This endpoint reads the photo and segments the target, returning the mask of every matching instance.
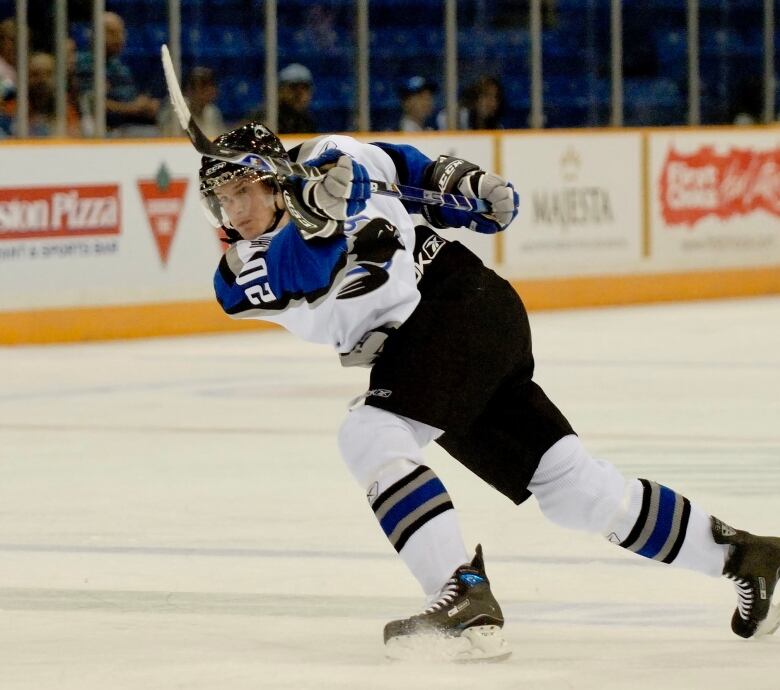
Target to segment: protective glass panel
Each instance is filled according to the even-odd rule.
[[[243,121],[265,115],[265,0],[181,0],[182,81],[200,125],[211,137]],[[356,9],[354,0],[278,0],[278,67],[283,75],[281,131],[354,131],[356,124]],[[406,127],[444,127],[444,0],[370,0],[370,127],[376,131],[400,129],[404,102],[407,108]],[[529,126],[531,90],[529,0],[458,0],[457,4],[459,128],[521,128]],[[608,126],[611,113],[610,0],[542,0],[544,127]],[[624,125],[676,125],[688,123],[688,24],[686,0],[622,1]],[[703,124],[751,123],[763,120],[765,99],[764,48],[764,0],[699,0],[701,120]],[[109,137],[181,133],[170,114],[159,57],[159,44],[169,40],[167,0],[106,0],[106,9],[122,19],[122,34],[108,30],[108,100],[123,102],[122,113],[109,106],[107,120]],[[91,2],[68,2],[68,35],[72,41],[67,80],[67,135],[93,135]],[[54,2],[30,2],[30,135],[53,135],[54,106],[52,73]],[[12,72],[15,61],[15,1],[0,1],[0,137],[15,135],[16,91]],[[780,70],[780,29],[775,36],[774,67]],[[780,1],[775,0],[775,17],[780,16]],[[773,92],[771,112],[776,112],[776,96]]]
[[[437,127],[436,120],[442,107],[444,26],[443,2],[439,0],[384,0],[370,4],[370,76],[371,126],[373,130],[428,129]]]
[[[610,0],[542,0],[544,127],[559,127],[601,126],[609,124],[611,76],[610,69],[611,40],[610,33]]]
[[[756,124],[762,121],[764,92],[763,83],[764,40],[763,31],[764,0],[740,0],[736,2],[723,2],[712,0],[700,0],[700,30],[701,118],[702,124]]]
[[[652,3],[628,2],[623,7],[623,30],[624,124],[634,126],[680,125],[687,122],[688,103],[687,22],[687,9],[685,0],[658,0]]]
[[[518,128],[528,126],[530,99],[529,65],[530,47],[527,11],[516,10],[517,3],[491,2],[484,0],[469,0],[458,4],[458,59],[459,97],[458,128],[463,129],[487,129]]]
[[[355,10],[353,0],[286,0],[278,2],[278,63],[280,70],[280,133],[351,131],[355,129]],[[305,83],[311,74],[310,89]],[[289,87],[283,83],[289,80]]]

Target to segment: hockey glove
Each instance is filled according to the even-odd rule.
[[[317,212],[327,217],[337,220],[343,220],[356,215],[365,209],[366,201],[371,195],[370,177],[366,167],[336,149],[330,149],[315,159],[307,161],[307,165],[327,170],[323,180],[305,182],[304,191],[316,206]]]
[[[286,208],[303,239],[308,241],[317,238],[326,239],[343,232],[344,223],[322,215],[305,192],[305,181],[298,178],[289,178],[282,184],[282,193]]]
[[[284,193],[285,202],[294,222],[305,239],[330,237],[343,231],[343,221],[363,211],[371,194],[370,178],[366,167],[336,149],[330,149],[314,159],[308,160],[305,164],[325,171],[325,176],[319,180],[289,180]]]
[[[483,170],[476,165],[462,159],[441,155],[430,167],[427,176],[433,188],[445,193],[459,193],[466,197],[482,199],[490,204],[491,212],[481,214],[442,207],[424,207],[423,213],[434,226],[443,227],[466,227],[477,232],[491,234],[505,229],[518,214],[519,197],[511,183],[496,175]]]

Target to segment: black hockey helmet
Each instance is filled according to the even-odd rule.
[[[265,183],[278,193],[284,178],[270,171],[263,171],[203,156],[199,173],[199,187],[202,204],[208,220],[213,226],[225,228],[229,239],[236,240],[240,238],[220,204],[215,194],[216,189],[229,182],[241,178]],[[218,136],[214,143],[218,145],[244,152],[250,152],[269,157],[290,159],[280,139],[261,122],[253,121]],[[272,224],[267,231],[275,229],[286,209],[278,207]]]

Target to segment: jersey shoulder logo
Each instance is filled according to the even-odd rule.
[[[386,283],[389,279],[388,269],[396,251],[405,249],[397,228],[384,218],[374,218],[353,234],[349,254],[350,265],[347,272],[347,276],[337,295],[337,299],[350,299],[371,293]]]

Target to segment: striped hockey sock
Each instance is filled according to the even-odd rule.
[[[643,557],[717,577],[721,574],[727,553],[726,549],[714,541],[711,532],[709,514],[683,496],[667,487],[646,479],[639,479],[633,481],[631,507],[627,513],[638,514],[627,536],[621,540],[614,531],[607,537],[612,542]]]
[[[430,468],[420,465],[381,492],[370,504],[383,530],[394,547],[418,581],[429,598],[434,597],[455,569],[470,559],[464,546],[456,513],[449,495],[441,481]]]
[[[686,536],[691,510],[691,505],[688,499],[666,487],[645,479],[639,479],[643,488],[641,508],[637,519],[630,533],[619,545],[639,555],[666,563],[672,563],[679,553]]]
[[[382,528],[396,551],[400,552],[413,534],[438,515],[452,509],[453,505],[443,484],[431,469],[421,465],[381,493],[372,503],[372,508]]]

